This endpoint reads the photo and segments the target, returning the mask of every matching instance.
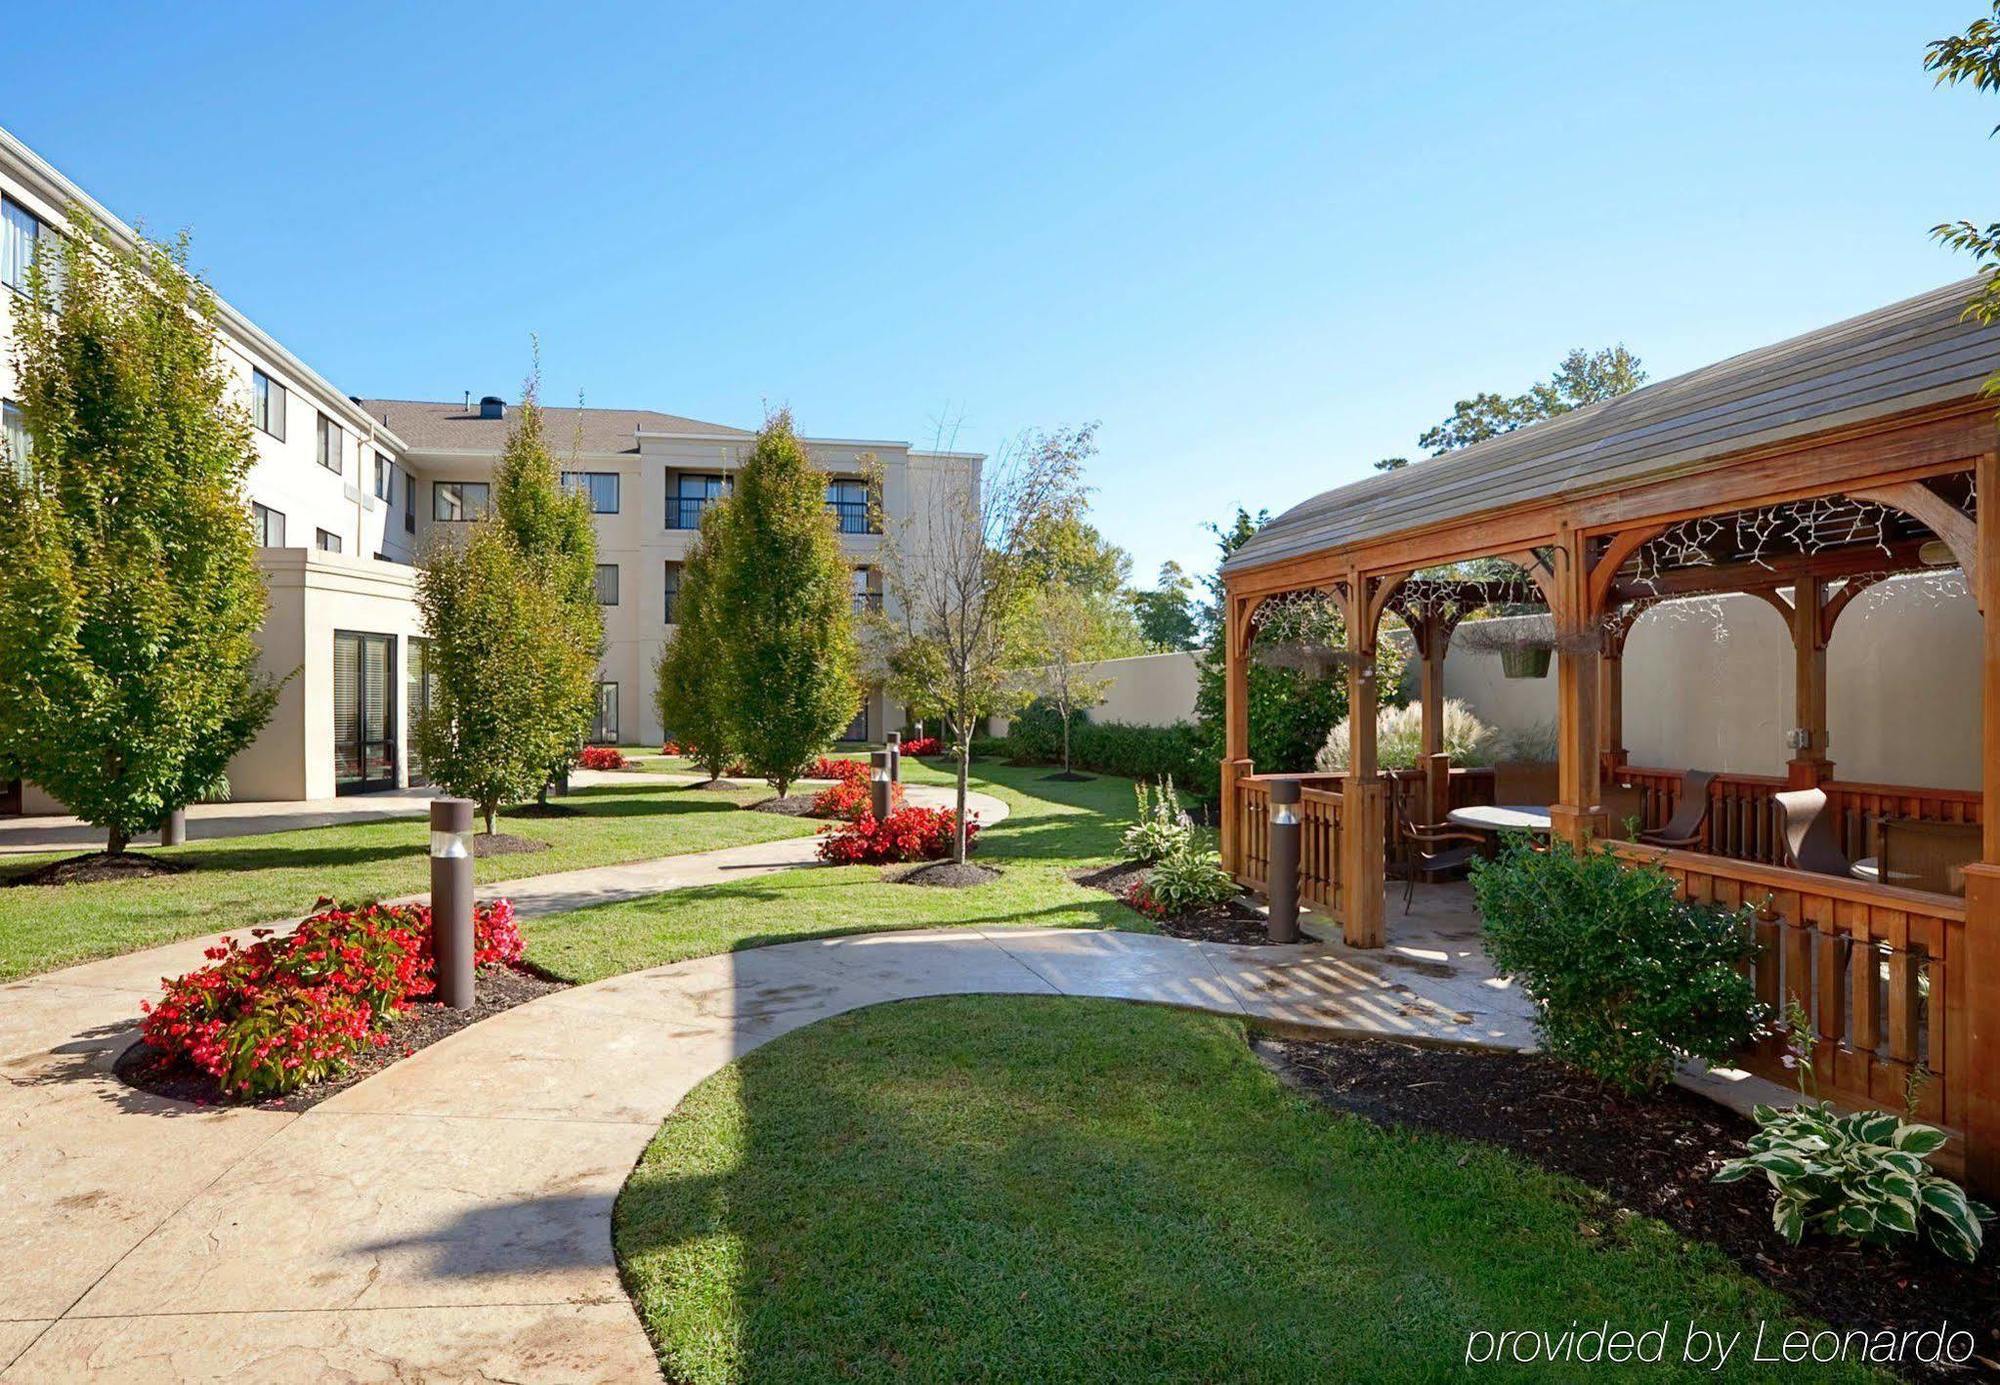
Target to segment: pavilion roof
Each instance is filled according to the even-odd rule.
[[[1630,487],[1699,469],[1729,455],[1806,435],[1977,395],[1984,381],[2000,369],[2000,328],[1964,318],[1964,308],[1983,280],[1973,277],[1779,343],[1758,349],[1448,454],[1321,493],[1272,519],[1228,559],[1223,571],[1234,572],[1528,504]]]

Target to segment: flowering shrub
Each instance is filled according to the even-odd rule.
[[[662,745],[660,753],[664,756],[677,758],[683,756],[685,752],[678,742],[671,740],[665,740]]]
[[[164,984],[165,995],[158,1003],[142,1003],[142,1037],[155,1051],[178,1057],[215,1078],[225,1093],[256,1098],[285,1092],[339,1072],[353,1053],[389,1042],[383,1022],[435,988],[429,910],[421,906],[370,905],[355,911],[321,898],[317,912],[286,936],[255,928],[247,948],[231,936],[205,952],[210,964]],[[524,948],[510,902],[504,900],[474,907],[475,961],[480,964],[514,963]]]
[[[1157,921],[1169,918],[1172,912],[1154,896],[1147,882],[1142,878],[1129,883],[1122,892],[1120,896],[1130,907],[1144,916]]]
[[[832,785],[815,796],[810,811],[812,816],[854,820],[871,811],[870,785],[865,771],[860,779],[844,779]],[[892,813],[904,803],[902,784],[891,784],[891,803]]]
[[[622,770],[630,767],[630,762],[617,748],[608,746],[588,746],[582,750],[579,762],[581,768],[589,770]]]
[[[886,864],[918,860],[943,859],[951,854],[957,819],[952,809],[905,807],[878,821],[866,811],[853,821],[827,828],[817,850],[822,860],[835,864]],[[966,823],[967,846],[970,851],[979,827],[975,817]]]
[[[803,777],[813,779],[823,779],[859,783],[865,786],[868,781],[869,766],[862,762],[850,759],[838,759],[821,756],[814,761]]]
[[[924,736],[901,741],[901,754],[919,758],[938,756],[943,753],[940,742],[936,736]]]

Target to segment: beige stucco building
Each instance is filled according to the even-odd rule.
[[[425,697],[423,632],[415,604],[416,568],[427,543],[472,518],[487,501],[493,472],[511,424],[509,403],[496,395],[442,402],[365,399],[342,392],[225,302],[220,303],[220,347],[251,415],[258,454],[245,487],[272,601],[262,639],[265,670],[288,680],[270,725],[230,767],[232,794],[245,800],[308,799],[423,782],[409,731]],[[596,515],[606,635],[596,739],[619,744],[657,743],[662,732],[653,702],[653,667],[671,629],[675,581],[705,502],[726,491],[754,434],[749,430],[648,410],[550,409],[547,432],[576,486],[590,495]],[[5,130],[0,128],[0,411],[7,464],[25,465],[31,449],[16,408],[11,344],[15,314],[27,310],[24,270],[44,238],[63,235],[70,206],[80,207],[117,237],[132,237],[129,228]],[[828,506],[855,570],[856,606],[883,600],[878,561],[884,537],[871,524],[864,467],[881,475],[881,514],[892,526],[925,500],[925,486],[944,474],[976,486],[981,459],[977,454],[916,450],[896,440],[805,439],[828,478]],[[876,689],[860,705],[850,738],[873,741],[899,724],[900,712]],[[0,785],[0,812],[57,810],[34,786]]]

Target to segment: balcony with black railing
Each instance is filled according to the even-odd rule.
[[[665,526],[670,529],[699,529],[704,510],[722,497],[716,496],[681,495],[669,498]]]
[[[869,501],[863,500],[830,499],[825,502],[828,512],[835,517],[837,531],[846,534],[867,534],[880,532],[879,526],[871,522]]]
[[[853,612],[858,615],[881,612],[883,608],[883,595],[879,592],[861,592],[853,594]]]

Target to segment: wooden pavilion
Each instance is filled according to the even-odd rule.
[[[1391,794],[1423,793],[1429,820],[1480,793],[1479,777],[1467,773],[1385,776],[1376,765],[1374,656],[1386,614],[1406,624],[1419,662],[1424,752],[1441,751],[1442,663],[1459,617],[1503,594],[1431,570],[1491,556],[1518,564],[1552,618],[1560,745],[1553,832],[1575,844],[1606,836],[1606,786],[1642,789],[1648,827],[1676,808],[1684,767],[1630,766],[1622,741],[1621,653],[1635,617],[1661,598],[1700,592],[1751,592],[1779,608],[1793,637],[1796,715],[1785,776],[1718,775],[1699,851],[1610,844],[1621,856],[1658,862],[1690,898],[1757,906],[1762,948],[1754,979],[1772,1006],[1796,995],[1827,1046],[1823,1086],[1838,1100],[1900,1108],[1913,1069],[1929,1071],[1919,1111],[1951,1129],[1972,1183],[2000,1192],[2000,688],[2000,515],[1980,502],[2000,492],[2000,435],[1984,384],[2000,367],[2000,330],[1964,318],[1972,279],[1444,456],[1323,493],[1272,520],[1227,561],[1227,753],[1222,765],[1222,853],[1231,871],[1252,888],[1265,885],[1269,780],[1248,758],[1247,671],[1261,611],[1297,592],[1323,593],[1341,610],[1348,646],[1335,657],[1350,696],[1350,764],[1342,776],[1303,775],[1301,896],[1338,919],[1351,946],[1383,945],[1385,862],[1396,833]],[[1982,746],[1965,748],[1981,767],[1976,790],[1854,783],[1839,779],[1827,733],[1826,649],[1841,613],[1859,592],[1890,574],[1956,566],[1983,616]],[[1823,789],[1840,838],[1860,850],[1884,819],[1983,824],[1960,896],[1790,868],[1772,796],[1799,786]],[[1745,1065],[1784,1081],[1777,1041],[1765,1041]]]

